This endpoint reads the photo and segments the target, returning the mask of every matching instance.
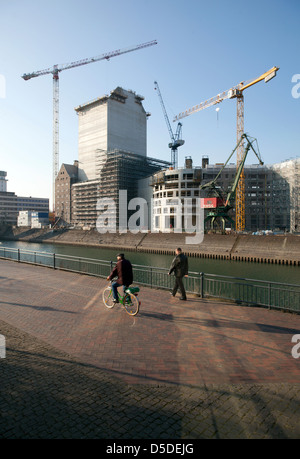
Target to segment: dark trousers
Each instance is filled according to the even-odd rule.
[[[181,294],[182,298],[186,298],[186,294],[182,279],[182,277],[175,277],[175,282],[172,293],[175,296],[177,292],[178,289],[178,287],[181,292]]]

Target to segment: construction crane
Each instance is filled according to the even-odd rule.
[[[182,128],[182,124],[179,122],[177,126],[176,133],[174,134],[169,120],[163,100],[157,81],[154,82],[155,86],[155,90],[157,90],[160,101],[165,119],[169,132],[171,139],[171,143],[167,144],[171,150],[171,163],[173,168],[177,170],[178,164],[178,147],[183,145],[185,141],[181,139]]]
[[[55,187],[55,181],[59,168],[59,73],[62,71],[103,60],[109,60],[114,57],[151,46],[156,45],[158,41],[155,40],[148,42],[131,47],[120,49],[94,57],[84,59],[61,65],[55,65],[52,67],[42,70],[25,74],[22,75],[22,78],[27,81],[33,78],[49,74],[53,74],[53,211],[55,207],[55,197],[54,193]]]
[[[229,210],[233,208],[233,203],[240,179],[243,171],[246,158],[248,153],[251,148],[257,157],[260,165],[264,165],[260,155],[258,147],[254,148],[253,144],[257,144],[257,140],[245,134],[242,134],[241,138],[223,166],[213,180],[200,186],[200,189],[207,189],[210,196],[205,198],[201,198],[201,208],[211,209],[205,219],[205,222],[210,221],[210,229],[214,231],[214,224],[219,222],[220,219],[221,221],[222,232],[225,232],[225,223],[235,224],[228,214]],[[245,139],[247,142],[241,160],[237,168],[234,180],[226,196],[226,198],[217,183],[217,182],[224,168],[225,168],[232,156],[244,142]]]
[[[244,132],[244,100],[243,91],[246,89],[263,80],[267,83],[269,81],[276,76],[276,73],[280,68],[275,66],[257,78],[251,80],[246,82],[242,82],[228,90],[221,93],[216,96],[180,113],[174,118],[174,122],[199,111],[219,103],[226,99],[237,98],[237,144],[241,138]],[[245,229],[245,182],[244,171],[242,170],[236,194],[236,231],[242,231]],[[238,168],[243,156],[244,148],[244,143],[241,142],[237,150],[237,168]]]

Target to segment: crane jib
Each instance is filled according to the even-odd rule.
[[[101,55],[101,56],[85,59],[62,65],[54,65],[53,67],[38,71],[22,75],[22,77],[25,81],[42,75],[51,74],[53,75],[53,184],[52,182],[53,190],[53,211],[55,211],[55,180],[58,174],[59,158],[59,72],[68,69],[106,59],[106,60],[119,55],[158,44],[156,40],[138,45],[130,48],[122,49],[124,50],[119,49],[112,52]]]
[[[46,69],[26,74],[21,77],[25,80],[28,80],[32,78],[48,74],[53,74],[61,71],[95,62],[102,60],[108,60],[113,57],[114,57],[137,50],[152,46],[157,44],[157,39],[149,42],[144,43],[131,47],[123,49],[119,49],[94,57],[84,59],[66,64],[57,65]]]

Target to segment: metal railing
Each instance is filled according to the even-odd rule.
[[[300,313],[300,285],[288,284],[227,276],[211,274],[200,272],[189,272],[189,276],[185,278],[186,292],[202,297],[212,297],[225,299],[239,303],[275,308]],[[71,271],[106,278],[111,271],[112,261],[85,258],[59,254],[4,247],[0,247],[0,258],[49,267],[56,269]],[[172,289],[174,281],[173,276],[168,276],[168,269],[164,268],[139,265],[133,264],[134,278],[135,283],[157,289]]]

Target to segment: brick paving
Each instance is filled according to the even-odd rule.
[[[299,410],[300,406],[300,360],[292,357],[292,336],[300,333],[300,316],[261,308],[240,306],[228,302],[203,300],[190,296],[186,303],[171,297],[168,292],[142,287],[140,295],[142,303],[139,315],[131,318],[120,306],[109,310],[102,303],[101,292],[107,281],[98,278],[41,267],[0,260],[0,333],[6,339],[6,357],[1,359],[0,438],[66,438],[155,439],[248,438],[300,438]]]

